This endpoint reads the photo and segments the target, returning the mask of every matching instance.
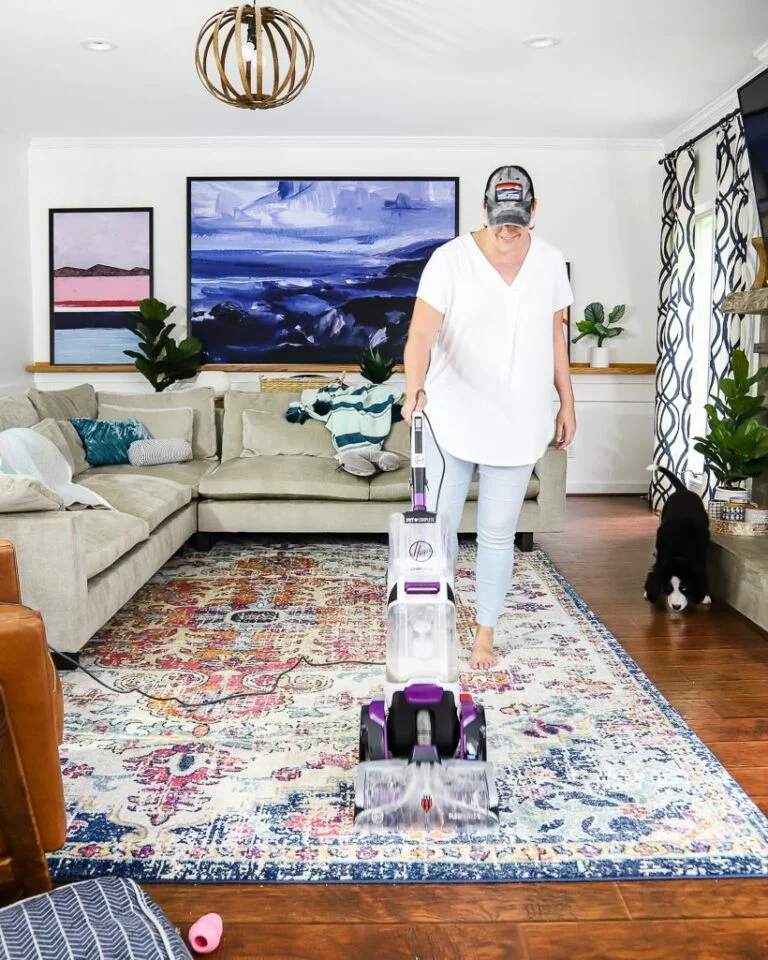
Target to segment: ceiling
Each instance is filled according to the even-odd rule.
[[[309,85],[293,104],[269,112],[247,111],[220,104],[204,89],[195,72],[193,53],[198,30],[209,16],[227,4],[220,0],[45,0],[4,0],[3,30],[0,40],[0,127],[23,136],[170,136],[339,135],[660,138],[759,66],[751,52],[768,39],[768,1],[759,0],[646,0],[641,4],[610,0],[517,0],[285,0],[278,1],[306,24],[315,45],[316,67]],[[85,37],[107,37],[119,46],[112,54],[91,53],[79,45]],[[525,36],[544,33],[560,37],[559,46],[537,51],[522,45]]]

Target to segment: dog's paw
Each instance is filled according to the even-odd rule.
[[[707,606],[711,605],[712,601],[710,595],[706,595],[701,602],[701,604]]]
[[[647,591],[644,590],[643,597],[644,600],[648,600]]]

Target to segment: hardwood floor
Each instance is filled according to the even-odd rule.
[[[215,910],[224,918],[225,938],[214,956],[219,960],[325,960],[332,958],[408,960],[700,960],[755,960],[768,957],[768,880],[764,880],[485,885],[235,886],[147,885],[147,890],[183,932],[204,911]],[[641,498],[630,497],[570,498],[565,534],[539,536],[538,543],[653,681],[759,805],[768,814],[768,639],[731,611],[718,606],[677,617],[653,611],[642,599],[642,585],[651,554],[656,521]]]
[[[768,957],[768,880],[730,880],[486,885],[339,885],[335,886],[147,884],[145,888],[183,933],[203,912],[218,911],[224,919],[224,938],[215,960],[401,960],[700,960],[756,960]],[[654,611],[642,600],[642,585],[651,554],[656,521],[641,498],[570,498],[565,534],[540,536],[537,542],[648,675],[754,799],[768,813],[768,639],[734,613],[718,606],[676,617]]]

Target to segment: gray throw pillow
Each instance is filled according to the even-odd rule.
[[[64,502],[60,496],[37,479],[28,476],[17,474],[0,474],[0,513],[17,513],[51,511],[63,510]]]
[[[190,442],[185,439],[177,438],[160,438],[158,439],[136,440],[129,446],[128,455],[130,464],[134,466],[148,466],[172,463],[179,463],[186,462],[192,459],[193,454]]]

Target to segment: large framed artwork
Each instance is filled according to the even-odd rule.
[[[207,363],[341,369],[355,364],[369,344],[400,363],[421,270],[435,248],[458,234],[458,178],[188,178],[188,311],[191,333],[202,341]]]
[[[50,209],[49,214],[50,339],[51,363],[105,365],[131,363],[122,351],[132,348],[137,342],[129,312],[135,311],[143,298],[152,296],[153,242],[153,208],[88,208],[84,209]]]

